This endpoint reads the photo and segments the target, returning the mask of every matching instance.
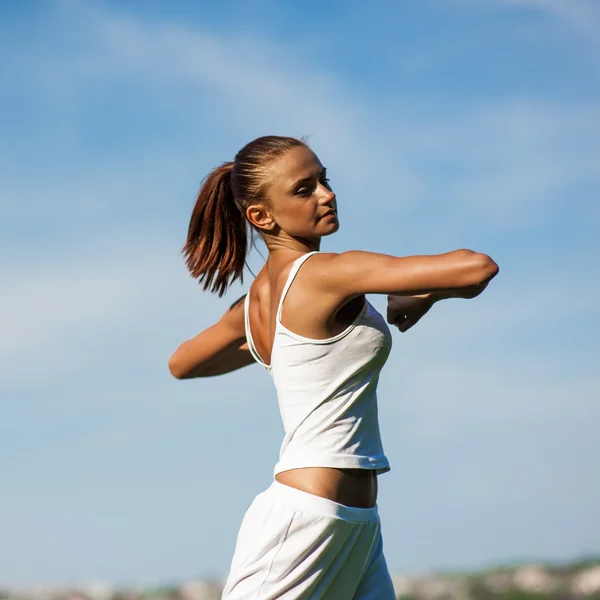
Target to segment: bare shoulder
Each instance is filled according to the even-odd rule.
[[[300,270],[300,277],[312,288],[325,288],[323,278],[328,278],[332,273],[336,271],[336,261],[342,254],[327,252],[318,252],[305,261]],[[287,277],[288,271],[281,273],[281,280],[284,281]]]
[[[300,294],[300,303],[310,300],[311,306],[315,306],[320,301],[329,311],[330,305],[336,306],[362,294],[361,292],[349,293],[343,282],[352,277],[350,273],[353,263],[352,251],[340,253],[328,252],[319,252],[310,257],[302,266],[299,273],[299,279],[303,282],[300,287],[304,289],[304,294]],[[295,288],[295,295],[299,294],[299,288]]]

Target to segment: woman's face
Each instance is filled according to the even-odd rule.
[[[336,197],[329,184],[325,169],[315,154],[308,147],[298,146],[290,150],[270,166],[270,184],[267,190],[270,214],[275,223],[286,233],[292,237],[313,238],[329,235],[340,229],[337,213]]]

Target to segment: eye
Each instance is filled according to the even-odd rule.
[[[330,188],[330,179],[326,177],[322,177],[320,181],[325,187]]]
[[[309,196],[313,193],[313,189],[312,187],[302,186],[302,187],[297,189],[295,193],[298,195],[303,196]]]

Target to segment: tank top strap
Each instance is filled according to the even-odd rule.
[[[319,252],[320,251],[313,251],[305,254],[300,257],[294,261],[291,268],[287,279],[280,299],[276,316],[276,323],[281,323],[281,317],[283,302],[291,285],[295,278],[298,271],[304,262],[311,256]]]
[[[254,359],[265,368],[270,368],[269,365],[266,365],[258,353],[255,346],[251,331],[250,323],[249,306],[249,301],[250,295],[249,291],[246,295],[244,303],[245,323],[245,328],[246,338],[248,345],[249,350]]]

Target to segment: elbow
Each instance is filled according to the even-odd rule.
[[[181,347],[168,359],[168,367],[170,372],[173,377],[179,380],[182,380],[207,376],[208,375],[206,365],[202,364],[190,364],[189,356],[185,356],[185,352],[181,352]]]
[[[483,269],[484,273],[484,282],[490,281],[493,278],[499,273],[499,267],[497,263],[489,256],[484,254],[484,265]]]
[[[489,255],[465,249],[466,250],[459,250],[462,266],[464,279],[460,283],[459,287],[481,286],[487,283],[496,276],[499,271],[498,265]]]
[[[168,367],[171,375],[177,379],[186,379],[186,373],[177,355],[177,351],[168,359]]]
[[[498,274],[499,268],[497,264],[489,255],[481,253],[475,253],[475,269],[474,275],[476,280],[473,284],[478,286],[486,284]]]

